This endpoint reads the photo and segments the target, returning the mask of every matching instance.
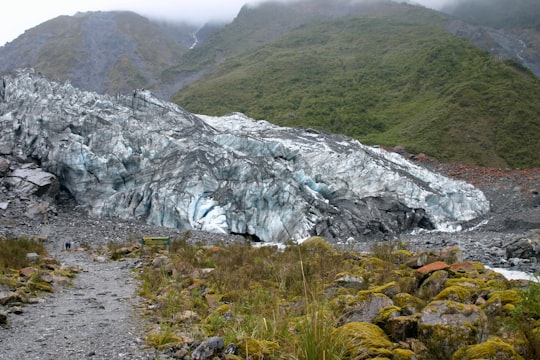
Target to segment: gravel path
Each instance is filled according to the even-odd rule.
[[[62,264],[79,266],[82,270],[76,277],[73,286],[58,288],[54,294],[42,298],[38,303],[26,306],[22,315],[10,315],[11,324],[8,329],[0,329],[0,359],[5,360],[35,359],[44,360],[53,359],[57,360],[70,359],[155,359],[153,352],[142,350],[145,327],[144,322],[134,314],[137,308],[136,283],[132,270],[136,260],[98,262],[93,260],[92,255],[85,251],[57,251],[55,255]]]

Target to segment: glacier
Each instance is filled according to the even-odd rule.
[[[3,74],[0,102],[0,156],[17,158],[38,164],[43,170],[55,175],[63,188],[67,189],[81,207],[85,207],[92,216],[142,220],[151,225],[245,235],[256,241],[273,242],[297,241],[316,234],[331,240],[382,238],[417,229],[452,229],[489,211],[489,204],[482,192],[465,182],[453,180],[416,165],[397,154],[375,147],[368,147],[351,138],[313,130],[280,127],[236,113],[218,117],[192,114],[177,105],[155,98],[149,90],[137,89],[130,94],[104,95],[82,91],[68,84],[50,81],[29,68]]]

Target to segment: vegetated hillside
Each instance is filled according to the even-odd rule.
[[[16,39],[0,48],[0,70],[4,71],[27,66],[32,66],[48,77],[59,80],[70,80],[73,85],[92,91],[114,93],[118,91],[131,91],[136,88],[154,86],[162,71],[167,68],[176,64],[182,53],[188,49],[193,40],[191,35],[194,30],[194,26],[153,23],[146,18],[131,12],[89,12],[79,13],[74,16],[61,16],[41,24],[27,31]]]
[[[540,82],[528,69],[516,62],[498,60],[466,41],[444,31],[445,17],[423,8],[394,4],[392,12],[310,21],[267,45],[229,58],[212,74],[186,88],[174,96],[173,100],[193,112],[217,115],[239,110],[254,118],[265,119],[277,124],[298,127],[309,127],[352,136],[367,144],[401,145],[411,152],[424,152],[446,161],[456,161],[495,167],[539,167],[540,105],[536,96],[540,93]]]

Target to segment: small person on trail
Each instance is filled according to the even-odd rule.
[[[71,242],[67,241],[69,242],[66,242],[64,246],[65,248],[65,250],[70,250],[71,248]]]

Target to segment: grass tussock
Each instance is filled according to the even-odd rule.
[[[30,265],[31,261],[27,258],[26,254],[31,253],[36,253],[39,255],[46,255],[46,250],[43,244],[33,240],[25,238],[8,239],[0,238],[0,272],[9,269],[17,269],[26,267]]]

